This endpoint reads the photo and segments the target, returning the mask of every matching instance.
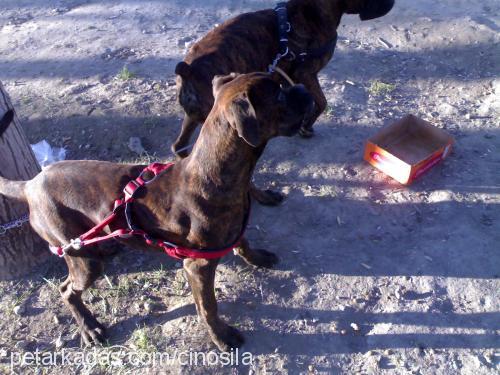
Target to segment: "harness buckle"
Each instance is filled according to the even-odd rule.
[[[132,198],[135,194],[138,189],[143,186],[143,185],[138,182],[136,181],[138,180],[131,180],[125,187],[123,190],[126,196]]]

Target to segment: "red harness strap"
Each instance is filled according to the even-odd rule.
[[[115,238],[129,238],[133,236],[141,236],[148,245],[160,247],[170,256],[177,259],[192,258],[214,259],[223,257],[239,244],[246,228],[250,212],[248,211],[243,224],[242,231],[235,242],[229,246],[219,249],[193,249],[175,245],[175,244],[150,237],[145,231],[137,228],[133,225],[130,213],[130,203],[132,203],[137,192],[143,186],[152,182],[162,173],[172,166],[174,163],[163,164],[159,163],[153,163],[145,168],[137,178],[129,182],[123,190],[124,194],[123,198],[115,200],[114,209],[104,220],[76,239],[72,240],[68,245],[57,247],[50,247],[51,252],[61,257],[65,256],[67,250],[71,248],[78,250],[84,247],[92,245]],[[119,229],[107,235],[101,236],[97,235],[102,233],[105,227],[115,220],[118,215],[118,210],[122,208],[129,227],[128,229]],[[154,177],[148,180],[143,179],[144,173],[152,173]]]

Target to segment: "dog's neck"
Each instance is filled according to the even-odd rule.
[[[287,7],[289,15],[289,19],[292,25],[292,37],[295,36],[302,40],[312,36],[320,43],[326,43],[334,39],[337,33],[337,28],[340,23],[342,14],[342,10],[339,3],[331,0],[290,0]],[[300,24],[304,30],[297,30],[293,28],[293,24]]]
[[[239,137],[236,131],[223,116],[215,111],[210,114],[202,128],[198,139],[190,155],[185,161],[184,172],[190,181],[194,181],[205,194],[207,199],[217,200],[240,199],[247,199],[248,189],[254,168],[259,157],[265,147],[265,144],[257,148],[249,146],[243,139]]]

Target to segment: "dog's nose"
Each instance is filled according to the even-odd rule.
[[[288,94],[288,102],[290,107],[295,110],[302,113],[307,113],[313,105],[314,101],[311,95],[304,85],[298,84],[290,88]]]
[[[359,14],[359,16],[362,21],[369,20],[381,17],[387,15],[393,7],[395,3],[395,0],[368,0],[364,8]]]

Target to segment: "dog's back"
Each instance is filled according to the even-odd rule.
[[[232,73],[247,73],[255,71],[265,71],[278,50],[277,22],[273,10],[264,10],[251,13],[242,14],[224,23],[211,31],[199,41],[192,46],[184,61],[178,64],[175,72],[178,76],[177,80],[178,98],[180,104],[188,115],[200,122],[204,121],[212,106],[214,99],[212,91],[212,79],[217,75],[226,75]]]

